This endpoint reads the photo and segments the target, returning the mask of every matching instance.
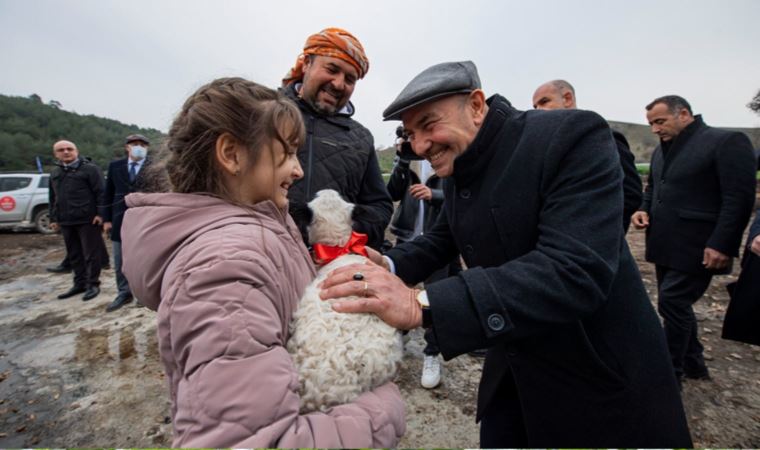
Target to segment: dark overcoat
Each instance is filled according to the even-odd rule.
[[[109,163],[106,181],[104,213],[103,221],[112,223],[111,236],[111,241],[121,242],[121,238],[120,234],[123,217],[127,207],[124,197],[130,193],[139,191],[149,160],[145,161],[134,182],[129,182],[128,163],[128,158],[122,158]]]
[[[738,256],[741,240],[755,201],[756,163],[751,143],[745,134],[713,128],[706,125],[698,114],[693,121],[671,143],[661,143],[655,150],[651,159],[650,172],[641,209],[649,214],[646,243],[646,259],[655,264],[693,274],[705,273],[702,263],[705,246],[732,257]],[[716,273],[730,273],[729,268]]]
[[[742,269],[737,281],[727,286],[731,297],[724,319],[722,334],[723,339],[729,339],[760,346],[760,305],[760,256],[751,252],[751,243],[760,233],[760,208],[756,213],[756,217],[750,228],[742,262]]]
[[[446,360],[475,349],[488,347],[478,398],[478,419],[487,414],[490,402],[506,402],[522,411],[530,447],[691,447],[691,441],[677,385],[671,366],[662,329],[622,233],[622,173],[608,124],[594,112],[575,110],[517,112],[502,96],[489,98],[490,109],[476,138],[455,162],[454,175],[444,181],[444,212],[431,232],[387,252],[402,280],[414,283],[427,277],[429,269],[461,252],[469,270],[427,286],[434,332]],[[500,384],[514,382],[520,400],[495,397]]]
[[[613,138],[615,142],[623,173],[623,191],[624,195],[623,218],[623,228],[626,233],[629,228],[631,217],[639,208],[641,204],[643,195],[641,177],[638,173],[635,163],[635,157],[631,151],[627,140],[623,134],[612,129]]]
[[[95,216],[104,216],[103,206],[104,184],[102,173],[98,166],[86,159],[80,157],[73,163],[66,166],[57,161],[55,169],[51,170],[49,196],[49,213],[51,222],[55,222],[61,225],[76,225],[92,223]]]

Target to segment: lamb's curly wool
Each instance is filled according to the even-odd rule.
[[[393,379],[403,352],[401,334],[372,314],[344,314],[333,312],[331,302],[320,300],[318,286],[330,272],[341,266],[365,262],[367,258],[357,255],[345,255],[320,268],[316,279],[307,287],[290,325],[291,336],[287,346],[298,369],[302,412],[326,409],[335,405],[350,402],[360,394]],[[342,200],[337,192],[323,189],[309,205],[315,215],[308,230],[311,242],[332,245],[344,245],[350,237],[352,205]],[[346,297],[353,300],[359,297]]]

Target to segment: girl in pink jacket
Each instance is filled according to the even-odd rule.
[[[395,384],[388,383],[328,412],[299,415],[298,374],[286,349],[289,322],[306,285],[315,277],[315,270],[295,224],[288,213],[288,187],[304,175],[295,153],[305,134],[299,110],[277,91],[239,78],[223,78],[202,87],[186,101],[169,131],[167,162],[154,164],[152,171],[165,168],[172,194],[131,194],[127,199],[128,209],[123,223],[124,271],[137,298],[150,309],[157,310],[160,353],[169,382],[175,447],[395,447],[405,431],[404,403]]]

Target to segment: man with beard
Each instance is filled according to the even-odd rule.
[[[303,116],[307,132],[306,139],[297,152],[305,176],[293,184],[289,191],[290,212],[308,245],[306,228],[310,221],[310,214],[306,205],[321,189],[334,189],[346,200],[355,204],[353,215],[355,231],[368,235],[368,246],[379,249],[384,239],[384,231],[390,220],[393,206],[381,174],[374,148],[373,138],[369,130],[351,118],[355,110],[353,104],[349,101],[358,80],[365,76],[369,68],[369,62],[359,41],[347,31],[337,28],[328,28],[307,38],[302,54],[283,80],[283,88],[288,96],[296,102]]]

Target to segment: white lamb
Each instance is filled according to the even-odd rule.
[[[330,301],[324,301],[319,298],[319,284],[336,268],[355,263],[361,263],[367,260],[363,255],[346,254],[321,267],[316,278],[306,289],[290,325],[291,336],[287,346],[299,373],[301,412],[324,410],[335,405],[350,402],[360,394],[394,379],[403,352],[401,333],[372,314],[337,313],[332,310]],[[343,247],[350,238],[352,230],[351,214],[353,205],[344,201],[336,191],[322,189],[308,205],[314,214],[309,229],[309,242]],[[346,297],[353,300],[359,297]]]

